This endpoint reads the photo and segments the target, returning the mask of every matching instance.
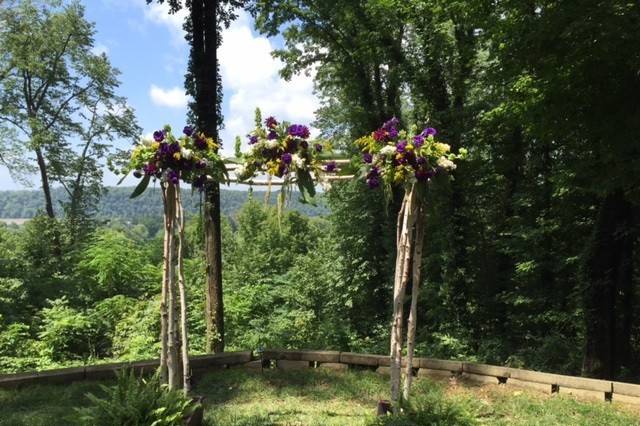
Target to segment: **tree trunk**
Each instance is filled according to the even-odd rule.
[[[35,150],[37,161],[38,166],[40,171],[41,181],[45,199],[45,209],[48,217],[53,219],[55,216],[52,199],[49,180],[48,175],[46,162],[43,154],[41,148],[37,147]]]
[[[617,353],[620,344],[616,341],[619,327],[616,320],[616,302],[618,293],[632,287],[632,266],[631,261],[633,254],[633,206],[626,200],[623,191],[619,190],[605,197],[601,203],[592,238],[586,259],[585,272],[586,287],[584,300],[586,329],[585,342],[585,350],[582,369],[585,376],[607,379],[614,379],[619,370],[621,354]]]
[[[207,186],[207,191],[204,216],[206,269],[207,277],[206,308],[205,314],[207,330],[206,343],[206,351],[219,353],[224,351],[224,317],[222,285],[221,233],[220,222],[219,186]]]
[[[415,231],[414,246],[412,260],[412,283],[411,306],[408,320],[407,341],[407,359],[405,379],[403,391],[403,399],[408,400],[412,383],[413,373],[413,363],[417,322],[417,308],[421,279],[421,272],[422,254],[424,238],[424,209],[419,205],[415,221]]]
[[[402,209],[402,219],[399,234],[394,282],[393,305],[393,316],[391,332],[390,355],[391,399],[393,406],[397,407],[400,395],[400,382],[402,357],[403,309],[406,287],[409,276],[409,268],[412,246],[413,225],[414,225],[416,213],[415,208],[415,191],[413,186],[409,193],[406,194]]]
[[[191,378],[189,362],[189,349],[188,338],[187,315],[187,303],[185,283],[183,259],[184,243],[184,212],[181,200],[181,196],[180,187],[176,188],[176,205],[178,232],[178,254],[177,258],[178,274],[178,284],[180,303],[180,327],[181,345],[182,373],[183,381],[182,385],[185,396],[191,389],[190,378]]]
[[[191,69],[194,79],[194,111],[199,129],[218,140],[218,73],[216,51],[219,43],[216,22],[216,2],[196,0],[191,5],[192,42],[191,61]],[[205,318],[207,328],[206,351],[224,352],[224,338],[222,282],[221,230],[220,225],[220,191],[218,182],[207,183],[204,217],[205,239],[205,253],[207,280]]]

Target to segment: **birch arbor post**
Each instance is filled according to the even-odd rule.
[[[358,163],[361,175],[371,189],[382,186],[385,191],[390,192],[392,187],[403,186],[405,193],[397,220],[396,256],[393,295],[393,309],[390,334],[390,392],[392,407],[398,407],[402,396],[405,400],[409,398],[413,373],[413,362],[418,315],[418,302],[421,280],[421,264],[424,234],[424,220],[427,188],[435,176],[456,169],[453,160],[463,158],[467,150],[461,149],[459,154],[450,153],[450,148],[447,144],[436,142],[435,137],[437,130],[428,127],[418,134],[414,126],[410,132],[396,129],[399,122],[396,118],[392,118],[371,134],[357,140],[356,145],[362,149],[362,158]],[[411,281],[411,301],[408,322],[406,329],[406,351],[405,378],[401,393],[403,339],[405,334],[404,317],[406,290]]]
[[[162,382],[167,384],[170,389],[182,389],[186,395],[191,391],[187,318],[188,310],[183,261],[185,242],[184,228],[185,224],[180,184],[181,180],[192,185],[192,187],[202,190],[207,182],[220,182],[226,180],[227,175],[226,166],[217,152],[219,147],[213,140],[187,126],[183,130],[184,136],[176,138],[172,135],[170,126],[166,126],[163,130],[156,131],[153,136],[153,140],[143,140],[132,149],[130,160],[124,171],[128,173],[132,169],[134,176],[142,179],[130,197],[134,198],[144,192],[151,180],[159,180],[163,203],[164,220],[163,271],[160,306],[160,341],[161,345],[159,370]]]

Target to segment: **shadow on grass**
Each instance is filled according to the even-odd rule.
[[[39,385],[17,390],[6,390],[0,389],[0,425],[23,426],[66,426],[80,424],[74,408],[88,405],[89,402],[85,395],[89,392],[99,395],[103,394],[99,384],[112,385],[112,381],[106,382],[78,382],[71,385]]]

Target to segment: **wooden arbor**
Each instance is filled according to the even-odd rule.
[[[402,395],[405,400],[409,398],[413,372],[412,367],[414,354],[417,323],[417,303],[419,294],[421,275],[421,262],[424,233],[424,207],[420,204],[418,193],[420,189],[414,184],[409,191],[405,193],[397,221],[396,259],[395,266],[393,298],[393,311],[391,327],[390,352],[391,394],[391,401],[396,407],[400,399],[400,383],[401,373],[404,321],[404,303],[407,285],[410,278],[412,282],[411,302],[407,328],[407,339],[406,343],[407,353],[405,380]],[[331,162],[337,166],[334,172],[324,173],[318,183],[327,184],[354,179],[354,175],[338,175],[342,168],[349,164],[349,160],[337,159],[339,160],[324,160],[325,165]],[[231,182],[253,186],[265,186],[269,188],[282,185],[284,181],[268,176],[263,178],[241,181],[236,178],[230,178]],[[227,170],[232,173],[239,166],[229,163]]]

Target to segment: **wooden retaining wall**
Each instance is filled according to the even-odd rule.
[[[582,398],[640,404],[640,385],[635,384],[562,375],[498,366],[466,362],[425,358],[414,358],[413,363],[414,374],[438,379],[454,378],[481,384],[502,384],[506,386],[531,389],[548,393],[570,394]],[[196,378],[209,371],[226,368],[267,368],[272,367],[284,369],[317,368],[327,368],[337,370],[356,368],[375,370],[382,374],[387,374],[389,367],[389,356],[332,351],[284,350],[267,349],[259,356],[249,351],[191,356],[192,377]],[[85,380],[100,380],[113,378],[115,372],[124,368],[131,368],[138,374],[150,374],[156,370],[159,364],[159,360],[149,360],[130,363],[117,363],[13,374],[0,375],[0,387],[13,388],[38,384],[61,384]]]

